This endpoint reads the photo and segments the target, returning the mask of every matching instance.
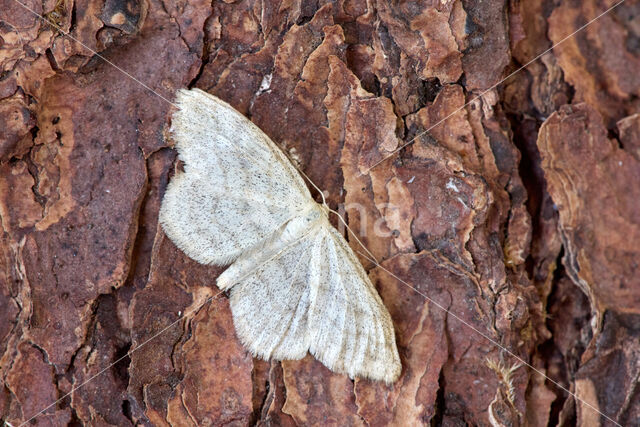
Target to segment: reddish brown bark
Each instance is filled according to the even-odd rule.
[[[640,211],[639,28],[635,2],[629,0],[501,84],[501,79],[612,6],[611,2],[490,1],[390,2],[361,0],[329,2],[231,0],[222,2],[74,0],[20,1],[55,25],[45,23],[14,0],[0,0],[0,419],[16,425],[43,411],[34,421],[38,425],[227,425],[267,424],[404,425],[590,425],[635,424],[640,418],[639,378],[640,342]],[[175,154],[165,133],[176,89],[195,86],[225,99],[265,131],[323,191],[331,208],[345,212],[350,226],[381,264],[361,257],[393,318],[404,371],[392,386],[335,375],[310,356],[300,361],[268,362],[251,358],[236,339],[227,299],[213,284],[223,268],[200,266],[180,252],[158,228],[157,216],[164,189],[175,167]],[[375,167],[371,167],[411,140],[415,142]],[[349,239],[354,250],[364,252],[355,239]]]

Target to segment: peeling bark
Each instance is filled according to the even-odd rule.
[[[17,426],[33,417],[36,425],[312,425],[614,425],[635,425],[639,421],[640,285],[638,281],[640,217],[639,20],[634,2],[627,1],[502,83],[501,79],[612,6],[611,2],[488,1],[463,0],[398,4],[374,0],[324,2],[236,0],[223,2],[74,0],[23,1],[25,7],[46,18],[46,23],[13,0],[0,0],[0,419]],[[333,218],[370,274],[394,320],[403,371],[397,383],[385,385],[334,374],[311,357],[285,362],[254,360],[236,339],[227,299],[213,284],[223,268],[202,266],[187,258],[164,235],[156,219],[166,185],[178,164],[166,132],[176,89],[195,86],[226,100],[264,130],[323,191],[330,208],[343,213],[353,231],[380,263],[370,261],[357,241]]]

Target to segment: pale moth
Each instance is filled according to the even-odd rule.
[[[230,304],[237,336],[253,354],[265,359],[288,360],[303,358],[309,352],[332,371],[389,383],[398,379],[401,369],[391,318],[365,271],[342,235],[329,224],[327,206],[315,202],[299,173],[275,144],[260,129],[225,102],[198,89],[178,91],[170,132],[185,172],[177,172],[168,185],[160,211],[160,222],[167,236],[192,259],[207,265],[231,265],[217,278],[217,287],[230,291]]]

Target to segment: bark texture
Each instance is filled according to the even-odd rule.
[[[297,0],[43,0],[0,0],[0,419],[15,426],[33,418],[34,425],[453,425],[615,425],[640,424],[640,1],[628,0],[567,40],[563,40],[615,3],[608,0],[569,1],[464,0],[409,2],[370,0],[305,1]],[[236,339],[227,299],[213,285],[222,268],[201,266],[186,257],[164,235],[157,222],[159,204],[177,158],[165,134],[176,89],[195,86],[226,100],[261,127],[323,191],[331,208],[342,211],[360,239],[392,275],[361,257],[393,318],[404,372],[393,386],[335,375],[309,356],[299,361],[271,362],[251,358]],[[558,46],[497,86],[504,77],[560,41]],[[410,140],[415,142],[373,168],[376,163]],[[353,238],[352,249],[363,251]]]

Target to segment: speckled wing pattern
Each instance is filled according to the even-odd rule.
[[[173,115],[170,129],[179,157],[184,163],[184,173],[177,173],[168,185],[162,204],[159,217],[164,230],[174,243],[190,257],[203,264],[225,265],[236,259],[241,253],[262,241],[291,218],[303,212],[311,199],[310,193],[299,174],[280,150],[261,130],[226,103],[200,90],[178,90],[176,102],[178,109]]]
[[[179,91],[177,99],[178,111],[174,114],[171,129],[185,172],[178,172],[169,185],[161,208],[160,221],[167,235],[190,257],[202,263],[221,265],[235,261],[216,281],[220,289],[230,289],[230,304],[238,337],[253,354],[266,359],[300,359],[309,352],[331,370],[351,376],[391,382],[397,379],[401,370],[391,318],[365,271],[344,239],[329,223],[325,210],[312,199],[300,176],[283,154],[267,136],[228,104],[200,90]]]

